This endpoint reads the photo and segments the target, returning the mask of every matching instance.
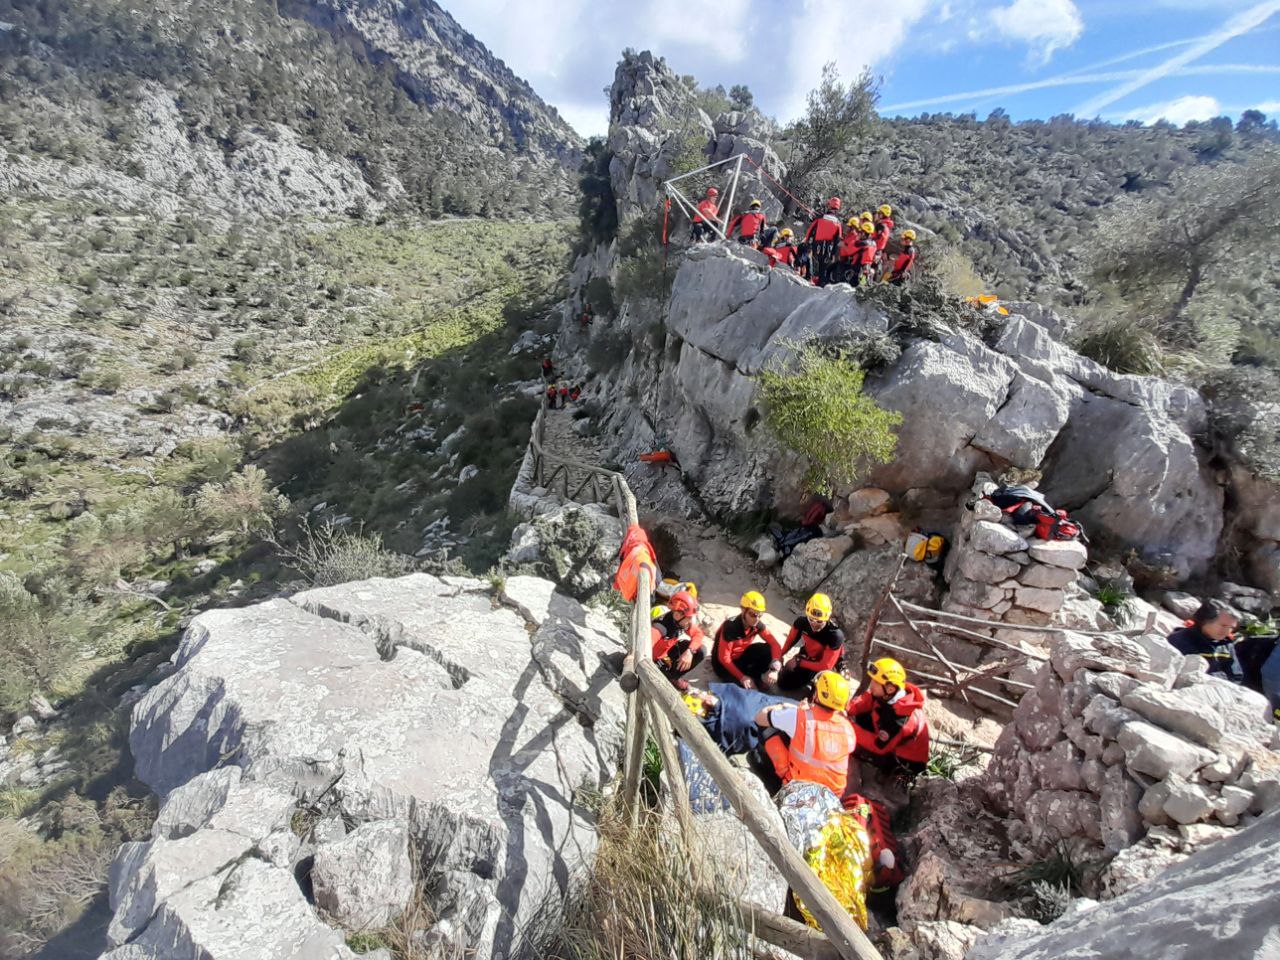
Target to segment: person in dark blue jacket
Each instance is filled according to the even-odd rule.
[[[1173,631],[1168,638],[1169,643],[1181,653],[1187,656],[1198,655],[1204,657],[1208,663],[1208,673],[1231,680],[1237,679],[1232,648],[1234,641],[1232,634],[1239,622],[1238,616],[1227,605],[1215,600],[1207,600],[1202,602],[1188,625]]]

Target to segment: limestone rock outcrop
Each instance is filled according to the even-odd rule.
[[[595,847],[594,829],[575,797],[580,789],[598,789],[615,772],[621,745],[622,696],[615,680],[623,644],[614,624],[534,577],[509,577],[498,595],[483,581],[415,575],[317,589],[243,609],[210,611],[193,620],[175,656],[176,670],[135,705],[131,743],[138,775],[166,799],[152,841],[125,847],[112,872],[113,938],[122,950],[151,944],[161,960],[256,957],[233,950],[238,925],[262,941],[263,957],[327,956],[341,953],[342,934],[322,923],[293,878],[300,859],[295,814],[321,805],[357,828],[308,834],[315,851],[314,885],[318,905],[352,926],[377,925],[392,916],[407,900],[405,843],[411,845],[440,924],[454,941],[487,955],[519,955],[521,926],[552,902]]]
[[[1275,864],[1280,852],[1280,812],[1273,812],[1248,827],[1207,847],[1124,896],[1067,916],[1045,927],[1020,925],[996,928],[966,953],[968,960],[1036,960],[1072,956],[1111,960],[1140,956],[1179,960],[1211,956],[1264,959],[1280,952],[1275,920]]]

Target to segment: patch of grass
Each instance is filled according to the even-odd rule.
[[[1101,320],[1082,332],[1075,340],[1074,347],[1082,355],[1118,373],[1146,375],[1159,375],[1165,371],[1164,356],[1159,340],[1150,325],[1142,321],[1126,317],[1115,317]]]
[[[977,751],[954,750],[933,745],[930,751],[930,755],[925,770],[926,775],[939,777],[954,781],[957,773],[964,769],[976,765],[978,758]]]
[[[1105,608],[1109,611],[1116,612],[1128,607],[1132,599],[1131,595],[1119,585],[1111,582],[1100,582],[1094,598]]]
[[[624,957],[640,960],[664,960],[675,957],[714,957],[718,960],[744,960],[753,956],[733,891],[742,888],[739,879],[708,872],[698,850],[687,847],[671,822],[660,816],[651,816],[634,829],[618,803],[612,802],[601,813],[598,820],[600,843],[588,874],[562,905],[555,905],[538,954],[552,960],[603,960]]]

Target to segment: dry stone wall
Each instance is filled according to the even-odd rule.
[[[1160,636],[1092,638],[1066,631],[1050,643],[1050,657],[999,739],[988,772],[987,793],[994,809],[1010,819],[1011,847],[1021,860],[1038,859],[1065,846],[1079,862],[1113,860],[1099,879],[1101,893],[1118,894],[1204,843],[1223,837],[1280,804],[1280,757],[1262,696],[1205,674],[1203,659],[1183,657]]]

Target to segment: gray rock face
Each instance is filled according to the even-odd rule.
[[[386,925],[407,907],[414,890],[407,823],[383,821],[364,824],[339,841],[321,846],[317,851],[311,876],[316,905],[346,926],[356,929],[375,929]]]
[[[1125,760],[1129,769],[1160,779],[1172,773],[1187,778],[1214,759],[1214,754],[1164,730],[1142,721],[1132,721],[1120,727],[1116,740],[1125,751]]]
[[[1280,949],[1275,926],[1275,862],[1280,853],[1280,814],[1270,814],[1247,829],[1211,845],[1132,892],[1082,913],[1070,915],[1043,928],[1005,933],[998,929],[981,939],[967,955],[968,960],[1049,960],[1061,957],[1089,957],[1098,960],[1125,960],[1138,956],[1182,960],[1211,956],[1265,959],[1275,956]]]
[[[176,671],[135,706],[131,744],[140,777],[166,795],[229,757],[248,780],[294,794],[331,797],[346,819],[407,822],[439,915],[477,949],[498,954],[515,950],[516,931],[581,864],[594,847],[594,831],[572,800],[583,785],[599,787],[615,771],[620,744],[621,693],[612,678],[622,641],[609,621],[528,578],[515,578],[519,603],[495,607],[485,583],[461,578],[440,579],[420,574],[392,580],[372,580],[312,591],[244,609],[209,611],[192,622],[175,657]],[[186,924],[199,922],[182,912],[190,888],[163,901]],[[254,866],[251,873],[272,898],[275,880]],[[278,870],[296,895],[297,886],[287,868]]]

